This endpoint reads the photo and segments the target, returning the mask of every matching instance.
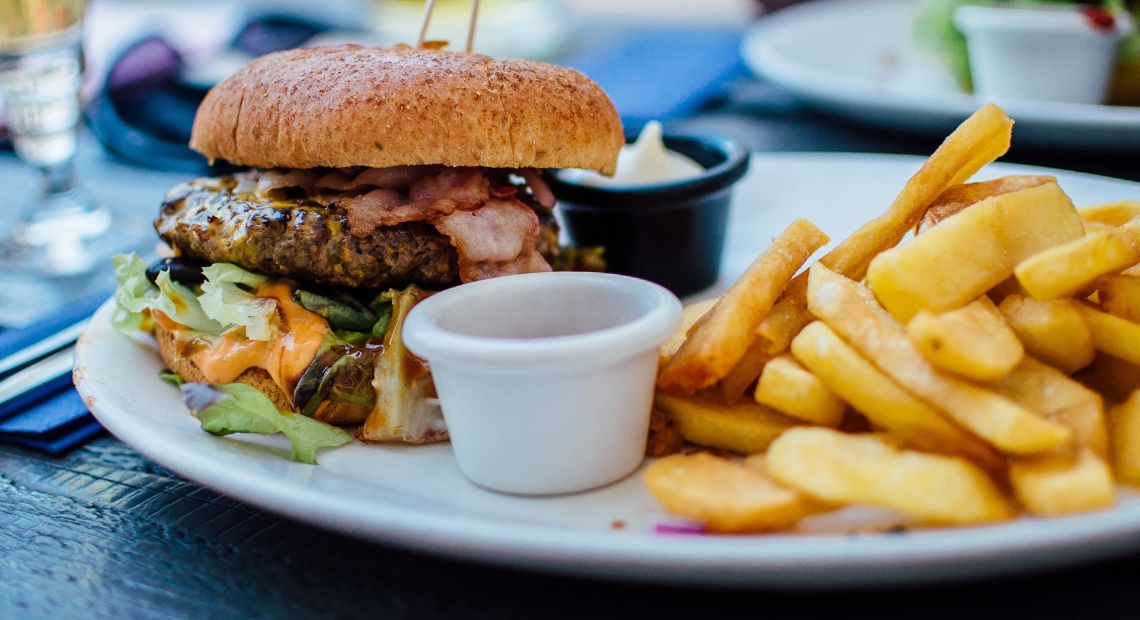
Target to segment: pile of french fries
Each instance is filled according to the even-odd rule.
[[[891,509],[911,524],[973,524],[1006,520],[1022,515],[1055,516],[1110,508],[1117,500],[1117,482],[1140,484],[1140,200],[1077,209],[1051,176],[1014,176],[978,183],[966,183],[979,169],[1008,151],[1013,123],[999,107],[984,106],[956,129],[907,183],[889,208],[797,275],[828,237],[805,219],[792,223],[721,298],[686,308],[686,328],[663,348],[655,408],[667,415],[687,442],[712,449],[669,455],[650,464],[644,483],[669,513],[703,522],[711,532],[762,532],[793,527],[803,518],[854,504]]]

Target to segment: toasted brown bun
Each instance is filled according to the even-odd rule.
[[[156,326],[155,333],[160,355],[167,367],[187,382],[207,382],[206,377],[192,360],[180,354],[175,334],[160,326]],[[289,411],[296,411],[291,400],[272,379],[268,372],[260,368],[250,368],[243,372],[235,382],[248,385],[261,392],[271,400],[278,409]],[[342,403],[329,402],[318,410],[314,417],[320,421],[335,424],[353,424],[362,423],[368,412],[362,412],[360,407],[343,406]]]
[[[221,159],[243,166],[296,168],[438,164],[450,166],[584,168],[611,174],[624,139],[620,119],[611,101],[595,83],[575,70],[537,62],[495,59],[478,54],[413,49],[405,46],[375,48],[347,45],[289,50],[260,57],[212,89],[197,110],[190,146],[212,160]]]

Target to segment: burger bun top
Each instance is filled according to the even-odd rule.
[[[509,168],[585,168],[612,175],[624,138],[617,110],[599,86],[575,70],[538,62],[496,59],[480,54],[415,49],[405,46],[379,47],[343,46],[292,49],[259,57],[213,88],[197,110],[190,146],[210,159],[263,168],[372,167],[431,164]]]

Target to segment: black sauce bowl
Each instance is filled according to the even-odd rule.
[[[694,177],[672,182],[620,187],[598,187],[572,182],[559,172],[548,175],[548,181],[558,201],[563,221],[573,245],[581,247],[602,246],[608,271],[637,277],[658,283],[680,296],[695,293],[713,284],[717,278],[724,246],[732,188],[748,169],[749,153],[739,141],[728,137],[675,134],[666,134],[663,139],[667,148],[689,157],[704,167],[704,172]]]

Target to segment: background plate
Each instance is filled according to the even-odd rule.
[[[756,22],[745,38],[741,54],[755,73],[787,89],[824,111],[859,122],[944,137],[983,103],[958,90],[950,74],[935,57],[917,49],[913,37],[913,25],[920,3],[914,0],[817,0],[797,5]],[[1043,147],[1064,147],[1094,150],[1140,151],[1140,107],[1007,100],[998,102],[1017,123],[1017,144]]]
[[[743,537],[665,537],[650,533],[659,511],[636,474],[609,487],[582,494],[542,498],[528,498],[492,493],[467,482],[457,471],[449,446],[368,446],[356,443],[320,454],[319,467],[290,462],[285,439],[239,436],[216,438],[204,433],[182,405],[177,389],[157,378],[162,365],[150,341],[123,337],[111,328],[109,303],[98,312],[76,350],[76,376],[80,391],[97,417],[112,433],[154,461],[194,481],[250,503],[320,526],[431,553],[534,570],[644,581],[730,585],[847,586],[946,580],[1032,569],[1120,553],[1140,545],[1140,500],[1129,495],[1112,511],[1047,521],[1027,518],[1006,524],[965,529],[924,530],[893,534],[846,532],[880,523],[886,515],[866,510],[849,510],[805,523],[806,533]],[[883,209],[924,159],[906,156],[791,154],[756,154],[750,174],[737,188],[721,287],[727,285],[784,226],[796,217],[808,217],[838,240]],[[1140,184],[1072,173],[1055,172],[1078,205],[1140,196]],[[997,164],[985,168],[978,178],[1042,169]]]

